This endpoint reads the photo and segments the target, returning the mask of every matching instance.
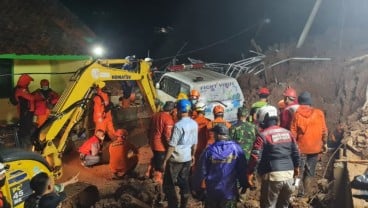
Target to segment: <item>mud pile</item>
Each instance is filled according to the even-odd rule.
[[[349,117],[350,122],[348,126],[346,126],[344,141],[344,143],[346,143],[347,148],[362,159],[363,160],[368,159],[368,134],[366,130],[367,130],[368,126],[368,110],[367,108],[357,111],[356,113]]]
[[[112,196],[106,197],[97,202],[95,206],[96,208],[109,207],[113,207],[111,208],[117,207],[138,208],[142,208],[159,207],[159,203],[154,207],[156,201],[158,201],[159,193],[158,184],[154,183],[152,180],[148,179],[130,177],[129,179],[128,177],[121,181],[119,187]]]
[[[257,90],[259,87],[266,86],[272,91],[269,100],[272,105],[277,105],[278,101],[282,99],[282,94],[287,85],[295,88],[297,92],[308,91],[312,94],[313,106],[322,109],[326,114],[326,118],[329,128],[332,129],[334,125],[340,122],[344,122],[348,116],[364,105],[366,98],[366,92],[368,81],[368,73],[365,72],[368,67],[368,60],[364,53],[351,50],[336,50],[329,48],[323,47],[323,38],[320,38],[314,42],[300,49],[296,49],[294,44],[281,44],[273,46],[267,51],[265,60],[266,66],[265,72],[255,76],[252,74],[245,74],[239,77],[238,81],[243,91],[248,107],[258,99]],[[289,61],[271,68],[266,67],[276,62],[293,57],[309,57],[330,58],[330,61]]]

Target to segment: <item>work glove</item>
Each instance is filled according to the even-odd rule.
[[[300,171],[299,167],[295,168],[294,169],[294,177],[293,175],[294,178],[299,176],[300,172]]]
[[[253,181],[254,181],[254,174],[248,174],[247,176],[247,180],[249,187],[252,187],[250,188],[255,187],[255,185]]]

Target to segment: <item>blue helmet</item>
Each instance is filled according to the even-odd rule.
[[[191,103],[190,101],[186,99],[181,99],[183,100],[179,100],[177,104],[177,108],[179,112],[186,113],[190,111],[191,109]]]

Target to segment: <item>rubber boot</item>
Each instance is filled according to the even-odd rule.
[[[186,208],[188,204],[189,198],[189,194],[185,194],[181,196],[180,207],[181,208]]]
[[[304,182],[304,194],[308,196],[309,196],[313,193],[311,193],[312,189],[313,177],[305,177]]]
[[[178,199],[176,194],[175,189],[174,190],[170,190],[166,192],[166,195],[168,203],[168,208],[177,208],[178,206]]]

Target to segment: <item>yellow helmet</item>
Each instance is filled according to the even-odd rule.
[[[188,99],[188,97],[186,93],[180,92],[178,95],[177,100],[180,101],[178,100]]]

